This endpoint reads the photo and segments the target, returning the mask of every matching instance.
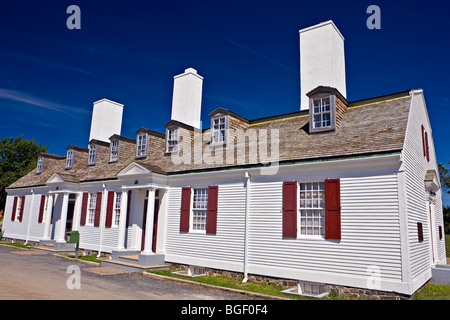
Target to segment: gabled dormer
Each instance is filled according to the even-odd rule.
[[[45,170],[50,169],[54,166],[56,161],[61,161],[65,159],[65,158],[66,157],[48,153],[40,153],[38,156],[37,163],[36,174],[40,174]]]
[[[72,169],[75,166],[76,162],[79,163],[81,159],[85,159],[89,151],[89,149],[80,147],[79,146],[69,145],[66,149],[67,151],[65,169],[68,170]]]
[[[308,93],[309,101],[309,133],[316,133],[320,132],[333,131],[337,128],[345,113],[348,105],[347,101],[337,89],[330,87],[326,87],[320,86]]]
[[[136,152],[135,159],[141,159],[146,158],[149,154],[159,149],[160,144],[163,144],[165,138],[164,134],[148,129],[144,128],[140,128],[136,133],[137,134],[136,145]]]
[[[100,155],[104,157],[104,149],[110,150],[109,149],[109,143],[102,141],[94,139],[93,139],[89,142],[88,153],[88,161],[87,165],[90,166],[95,165]]]
[[[212,147],[219,146],[228,146],[230,139],[234,139],[235,133],[234,131],[239,130],[245,130],[248,126],[248,120],[240,116],[229,110],[222,108],[218,108],[209,114],[211,118],[211,127],[210,131],[211,139],[210,144]]]

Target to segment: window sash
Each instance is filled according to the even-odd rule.
[[[74,154],[73,150],[69,150],[67,153],[66,162],[66,168],[72,168],[73,164],[73,154]]]
[[[137,143],[137,147],[136,154],[137,157],[146,156],[147,139],[147,135],[145,134],[142,134],[138,135]]]
[[[177,151],[179,139],[178,138],[178,128],[174,128],[172,129],[168,129],[167,132],[167,152],[173,152]]]
[[[207,210],[208,194],[208,188],[195,188],[193,193],[193,197],[192,220],[192,226],[191,230],[196,231],[206,231]]]
[[[114,210],[114,225],[117,226],[118,226],[120,221],[121,205],[121,192],[117,192],[115,193]]]
[[[299,227],[300,225],[299,231],[301,236],[325,236],[325,190],[323,182],[311,182],[307,183],[300,183],[300,193],[299,220],[300,218]]]
[[[225,117],[221,117],[213,119],[212,134],[212,142],[215,143],[225,143],[226,137],[226,117],[224,116]]]
[[[96,205],[97,195],[96,193],[90,193],[89,198],[88,215],[88,219],[87,224],[92,225],[94,224],[95,214]]]
[[[37,173],[41,173],[42,172],[43,164],[43,159],[42,157],[38,157],[37,165],[37,169],[36,171]]]
[[[89,148],[89,153],[88,164],[95,164],[96,154],[96,145],[90,145]]]
[[[118,161],[119,159],[119,140],[114,140],[111,142],[110,155],[110,161]]]
[[[330,127],[331,125],[331,101],[330,97],[325,97],[327,98],[322,98],[314,99],[313,104],[313,118],[314,128],[323,128]]]

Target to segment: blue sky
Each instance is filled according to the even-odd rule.
[[[218,107],[224,107],[250,119],[299,110],[299,29],[332,19],[345,37],[347,90],[347,99],[351,101],[417,88],[424,89],[438,161],[444,163],[450,160],[450,144],[448,131],[450,100],[450,29],[448,25],[449,1],[271,1],[97,1],[40,1],[2,0],[0,7],[0,107],[1,116],[0,138],[21,135],[49,146],[49,152],[64,155],[67,145],[87,146],[93,101],[106,98],[125,104],[122,135],[132,137],[141,126],[164,133],[164,126],[170,119],[173,77],[192,66],[204,77],[202,119],[208,124],[208,114]],[[366,27],[367,7],[374,4],[381,8],[381,30],[370,30]],[[81,8],[81,30],[68,30],[66,8],[73,3]],[[444,202],[450,205],[450,196],[445,196]]]

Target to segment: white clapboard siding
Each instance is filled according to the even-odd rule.
[[[426,171],[432,169],[438,172],[436,161],[432,134],[421,95],[415,95],[412,101],[407,131],[405,139],[404,151],[405,183],[408,227],[408,240],[409,246],[411,275],[413,280],[422,275],[430,270],[430,231],[428,207],[426,197],[424,182]],[[433,234],[437,237],[437,241],[439,256],[439,260],[445,261],[445,239],[439,240],[438,226],[443,226],[441,195],[441,190],[436,195],[435,211],[436,227]],[[425,127],[428,137],[430,156],[429,163],[423,153],[422,136],[421,125]],[[417,222],[422,223],[424,240],[423,242],[418,242]]]
[[[244,251],[243,253],[245,220],[245,189],[243,183],[238,184],[229,184],[219,185],[218,194],[217,233],[213,235],[194,233],[180,233],[180,217],[181,195],[181,188],[171,188],[168,193],[167,229],[166,236],[166,260],[186,264],[193,264],[201,258],[204,262],[204,267],[231,264],[237,266],[243,263]],[[242,271],[242,267],[239,267],[239,271]]]
[[[398,209],[397,184],[396,175],[387,175],[359,178],[341,178],[341,230],[342,238],[340,242],[302,237],[295,239],[282,239],[282,182],[252,183],[250,201],[249,262],[249,273],[252,269],[259,270],[273,270],[277,268],[288,269],[295,271],[311,271],[339,275],[367,277],[367,267],[372,266],[378,266],[384,279],[397,281],[401,280],[401,260]]]

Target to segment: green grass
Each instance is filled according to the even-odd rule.
[[[176,270],[159,270],[155,271],[146,271],[148,272],[160,275],[176,278],[212,285],[229,288],[241,290],[273,296],[299,300],[317,300],[316,298],[280,293],[287,288],[282,286],[273,284],[263,283],[244,283],[240,280],[233,280],[226,277],[214,276],[188,277],[171,273]],[[341,297],[335,294],[331,293],[328,296],[321,299],[334,300],[348,300],[357,299],[353,296],[345,297]]]
[[[450,258],[450,234],[445,234],[445,239],[446,253],[446,257],[449,258]]]
[[[413,297],[414,300],[450,300],[450,285],[432,285],[430,284],[425,286],[415,293]]]
[[[92,254],[94,255],[79,256],[78,259],[86,261],[94,262],[99,263],[101,263],[101,260],[98,260],[105,257],[101,256],[102,257],[98,258],[96,254]],[[75,255],[66,255],[66,256],[71,258],[75,258]]]
[[[29,249],[31,248],[31,244],[24,245],[24,244],[17,242],[18,243],[4,242],[0,242],[0,244],[7,245],[14,247],[20,248]]]

